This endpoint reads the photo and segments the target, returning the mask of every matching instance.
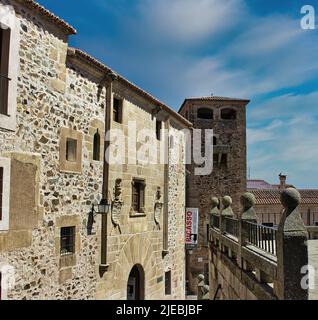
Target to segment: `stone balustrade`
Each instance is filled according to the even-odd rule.
[[[289,188],[281,192],[281,201],[284,211],[278,229],[272,228],[257,224],[257,217],[254,209],[255,199],[254,194],[246,193],[241,196],[242,211],[236,218],[231,208],[232,201],[229,196],[225,196],[222,200],[223,209],[219,211],[215,209],[217,202],[213,197],[211,215],[211,224],[209,240],[210,258],[210,298],[213,297],[218,287],[222,287],[218,298],[225,299],[267,299],[290,300],[308,300],[308,288],[302,288],[304,274],[300,270],[308,264],[308,250],[307,245],[308,233],[298,210],[301,200],[299,192],[295,189]]]

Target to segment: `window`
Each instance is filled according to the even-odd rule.
[[[3,203],[3,167],[0,167],[0,222],[2,219]]]
[[[167,271],[166,273],[165,271],[165,295],[171,295],[171,271]]]
[[[220,165],[227,166],[228,158],[227,154],[214,154],[213,157],[213,162],[220,166]]]
[[[100,135],[98,131],[98,128],[97,131],[94,136],[93,147],[93,160],[98,161],[100,161]]]
[[[145,182],[142,180],[135,180],[133,181],[132,190],[132,208],[135,213],[144,213],[144,209],[145,189]]]
[[[62,227],[61,229],[60,248],[60,252],[61,256],[70,255],[75,253],[75,228],[74,226],[72,227]]]
[[[72,162],[76,162],[77,146],[77,140],[69,138],[67,138],[66,145],[66,160]]]
[[[234,109],[228,108],[224,108],[226,109],[221,110],[221,119],[226,120],[235,120],[236,118],[236,111]]]
[[[113,100],[113,119],[115,122],[122,123],[122,107],[123,101],[121,99],[115,98]]]
[[[208,108],[199,108],[197,114],[197,118],[204,119],[208,119],[213,120],[213,110]]]
[[[60,158],[60,171],[68,173],[82,173],[82,155],[83,135],[81,132],[74,130],[70,128],[60,128],[60,146],[59,150],[60,152],[59,156]]]
[[[8,96],[9,82],[10,80],[8,76],[9,66],[10,41],[10,30],[9,28],[5,29],[0,28],[0,114],[7,115],[8,113]]]
[[[157,120],[156,123],[156,136],[157,140],[160,140],[161,138],[161,132],[162,126],[162,122]]]

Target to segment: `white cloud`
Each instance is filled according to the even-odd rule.
[[[218,33],[227,30],[238,22],[239,20],[244,18],[244,2],[240,0],[150,0],[139,1],[139,7],[140,13],[149,28],[156,33],[156,36],[187,44],[196,43]]]

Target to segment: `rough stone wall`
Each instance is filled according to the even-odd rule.
[[[173,147],[170,147],[170,158],[171,162],[169,168],[169,204],[168,227],[168,241],[169,253],[166,257],[165,270],[171,270],[172,274],[172,293],[169,299],[184,299],[185,293],[185,249],[184,247],[185,239],[185,172],[183,162],[182,162],[185,154],[184,145],[185,142],[183,134],[179,132],[180,128],[171,126],[171,134],[175,137],[174,139],[176,142]],[[178,155],[179,159],[174,159]]]
[[[198,245],[194,250],[188,251],[189,268],[187,272],[189,283],[188,289],[192,292],[196,292],[197,288],[197,275],[203,272],[208,263],[208,258],[207,225],[209,222],[209,217],[211,197],[215,196],[221,198],[225,195],[230,195],[233,200],[233,210],[236,215],[240,209],[239,199],[241,194],[245,192],[246,188],[246,102],[208,101],[191,101],[186,102],[181,114],[193,123],[193,128],[198,129],[214,129],[214,134],[217,138],[217,145],[224,145],[229,146],[228,162],[227,166],[214,164],[213,170],[210,175],[202,176],[196,176],[194,173],[195,164],[187,165],[187,170],[190,172],[187,177],[187,207],[199,208],[199,230]],[[225,107],[229,107],[236,110],[237,116],[236,120],[221,120],[220,115],[221,109]],[[197,110],[201,107],[206,107],[214,110],[214,120],[201,119],[197,118]],[[204,140],[202,140],[202,145],[204,144]]]
[[[99,279],[98,268],[100,261],[100,217],[96,217],[92,232],[88,234],[87,223],[92,204],[101,200],[103,161],[92,161],[93,136],[98,128],[103,138],[103,128],[106,94],[96,75],[67,61],[67,39],[57,28],[33,13],[15,6],[21,19],[20,36],[17,121],[17,132],[0,131],[0,156],[9,158],[17,173],[14,181],[11,185],[12,205],[27,200],[28,205],[34,203],[34,210],[30,209],[24,223],[18,219],[22,208],[17,206],[10,216],[10,231],[0,231],[0,263],[10,264],[15,270],[15,287],[7,293],[10,299],[127,299],[127,282],[130,270],[137,263],[142,265],[145,271],[145,299],[164,299],[164,268],[172,268],[172,286],[173,298],[183,299],[182,284],[184,246],[183,235],[184,194],[185,186],[182,180],[184,176],[184,166],[170,167],[171,187],[169,196],[173,202],[169,205],[169,222],[178,224],[169,228],[169,253],[163,260],[162,253],[163,230],[157,228],[154,218],[154,203],[157,186],[164,188],[164,165],[131,165],[110,166],[110,194],[117,178],[122,178],[124,206],[120,218],[120,229],[114,227],[109,217],[108,228],[108,257],[109,269],[103,278]],[[155,119],[151,115],[149,103],[118,84],[114,88],[115,93],[124,99],[124,125],[112,123],[114,127],[123,128],[127,136],[127,119],[136,119],[139,127],[147,127],[155,131]],[[80,133],[82,148],[81,172],[65,172],[60,170],[60,157],[65,157],[59,145],[62,128],[68,128]],[[146,180],[146,215],[141,217],[130,217],[131,191],[131,179],[141,177]],[[69,261],[60,258],[60,229],[64,226],[75,226],[76,238],[75,254]],[[23,182],[24,193],[14,192],[16,185]],[[31,180],[23,181],[18,172],[27,172]]]
[[[102,138],[106,96],[105,91],[95,77],[85,70],[66,62],[67,50],[67,39],[57,28],[28,10],[15,6],[21,20],[20,35],[17,122],[16,132],[0,131],[0,156],[9,158],[16,173],[15,184],[20,183],[26,192],[16,192],[15,185],[11,184],[11,206],[25,200],[29,204],[35,203],[33,209],[27,210],[25,220],[18,219],[22,208],[16,207],[10,217],[10,231],[0,231],[0,263],[14,266],[16,286],[8,292],[8,299],[126,299],[129,272],[135,263],[141,263],[145,269],[146,285],[145,299],[164,298],[164,262],[162,258],[162,230],[156,229],[154,218],[154,199],[157,186],[164,187],[164,174],[163,165],[143,166],[111,166],[110,185],[112,189],[117,178],[123,178],[123,196],[124,206],[120,221],[121,233],[108,219],[108,258],[110,267],[104,278],[99,278],[98,269],[100,254],[100,217],[96,217],[96,222],[90,235],[87,230],[88,216],[92,205],[101,199],[103,162],[92,160],[93,138],[98,128]],[[173,269],[178,264],[172,285],[174,298],[182,298],[181,279],[183,241],[179,241],[183,235],[183,210],[178,207],[183,204],[184,185],[180,177],[177,188],[172,181],[172,198],[176,199],[169,210],[169,219],[179,224],[170,232],[176,232],[171,251],[166,258]],[[81,172],[65,172],[60,170],[60,141],[62,128],[68,128],[80,133],[82,152]],[[155,122],[149,111],[149,104],[136,95],[118,86],[113,90],[124,98],[124,121],[135,118],[139,126],[155,129]],[[146,181],[146,215],[142,217],[129,217],[131,198],[131,177],[143,177]],[[64,226],[76,226],[76,239],[75,254],[70,261],[60,258],[60,229]],[[184,176],[184,168],[178,167],[175,173],[172,167],[171,176]],[[25,172],[28,180],[19,179],[19,172]],[[127,133],[127,126],[122,124],[123,129]],[[175,195],[180,192],[181,198]]]
[[[253,288],[253,278],[245,277],[246,284],[236,275],[242,275],[240,270],[236,267],[231,266],[225,263],[217,253],[210,253],[210,266],[209,270],[210,286],[210,299],[214,299],[216,293],[216,300],[258,300],[257,296],[246,286],[248,281]],[[218,284],[222,286],[217,293]]]

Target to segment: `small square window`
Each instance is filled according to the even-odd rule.
[[[161,140],[161,136],[162,122],[157,120],[156,123],[156,136],[157,140]]]
[[[69,138],[67,138],[66,143],[66,160],[72,162],[76,162],[77,146],[77,140]]]
[[[165,272],[165,295],[171,295],[171,271],[167,271],[169,272]]]
[[[122,123],[122,110],[123,100],[116,98],[114,98],[113,101],[113,119],[115,122]]]
[[[74,226],[72,227],[62,227],[61,229],[60,248],[60,254],[61,256],[70,255],[75,253],[75,228]]]

